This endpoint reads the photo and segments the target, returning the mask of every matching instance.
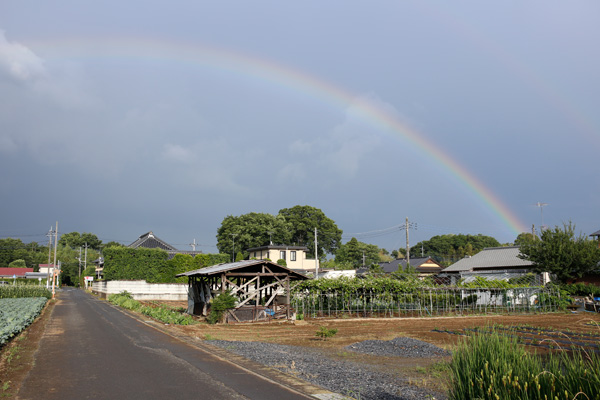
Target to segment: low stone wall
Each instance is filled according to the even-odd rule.
[[[135,300],[154,300],[177,301],[187,301],[188,287],[187,283],[167,284],[158,284],[148,283],[142,279],[138,281],[101,281],[93,283],[91,289],[93,293],[97,294],[102,298],[106,298],[111,294],[117,294],[126,291],[131,294]]]

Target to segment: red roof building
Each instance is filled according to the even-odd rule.
[[[11,278],[15,276],[19,278],[23,278],[25,277],[27,272],[32,272],[35,270],[32,268],[9,268],[3,267],[1,268],[0,269],[0,278]]]

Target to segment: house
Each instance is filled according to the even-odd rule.
[[[264,260],[267,259],[276,262],[281,259],[285,260],[287,268],[297,271],[314,272],[317,265],[315,259],[311,259],[307,258],[307,254],[308,248],[304,246],[277,245],[272,244],[264,246],[246,249],[249,254],[250,259]]]
[[[5,279],[10,278],[8,279],[17,278],[25,278],[27,275],[27,273],[33,273],[34,268],[11,268],[3,267],[1,268],[0,269],[0,279]]]
[[[477,276],[484,277],[488,279],[497,279],[506,280],[528,274],[533,272],[531,268],[533,264],[531,261],[525,260],[518,257],[520,253],[518,246],[510,246],[506,247],[500,247],[486,248],[474,255],[464,258],[442,270],[442,274],[448,276],[458,279],[465,278],[463,279],[472,280]],[[543,283],[549,280],[547,274],[543,278]]]
[[[430,257],[421,257],[419,258],[410,258],[408,264],[415,269],[419,276],[420,277],[424,277],[434,275],[440,273],[444,267]],[[406,272],[407,268],[407,259],[396,259],[389,262],[382,262],[378,264],[382,269],[384,273],[402,272]]]
[[[164,250],[168,253],[168,257],[169,259],[173,258],[176,254],[188,254],[194,256],[202,253],[202,251],[198,251],[194,250],[190,251],[180,250],[177,249],[173,246],[162,240],[156,236],[151,231],[142,235],[136,240],[127,247],[134,248],[156,248]]]

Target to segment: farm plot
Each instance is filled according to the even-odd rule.
[[[516,339],[517,343],[527,346],[540,348],[546,350],[580,350],[596,352],[600,352],[600,328],[595,332],[578,332],[565,328],[540,327],[525,324],[515,325],[507,325],[497,324],[492,326],[466,328],[460,329],[443,329],[437,328],[432,331],[437,332],[463,336],[484,335],[497,335],[506,337]]]
[[[6,298],[0,299],[0,346],[4,345],[8,340],[19,333],[33,322],[40,313],[47,301],[46,297],[36,297],[34,298]]]

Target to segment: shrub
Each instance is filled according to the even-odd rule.
[[[235,307],[236,299],[230,292],[225,292],[216,297],[212,300],[209,314],[207,318],[207,322],[211,324],[215,324],[221,321],[226,310],[230,309]]]
[[[320,328],[316,333],[316,337],[321,337],[324,341],[328,338],[333,337],[338,331],[338,330],[334,328],[328,329],[328,328],[324,326],[320,326]]]

